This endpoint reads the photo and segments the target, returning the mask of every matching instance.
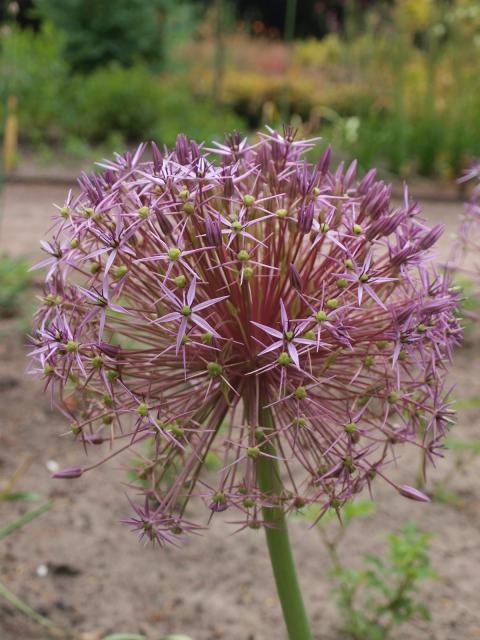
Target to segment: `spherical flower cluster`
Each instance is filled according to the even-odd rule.
[[[108,442],[108,453],[89,467],[64,468],[57,476],[74,478],[130,448],[136,455],[130,473],[133,491],[145,497],[133,500],[134,514],[125,520],[154,542],[176,542],[181,533],[196,532],[200,525],[189,520],[185,511],[192,495],[204,502],[208,513],[225,512],[239,528],[262,526],[262,509],[277,505],[287,512],[312,503],[337,508],[379,476],[407,497],[423,501],[427,497],[409,486],[397,486],[388,476],[389,463],[397,458],[396,446],[407,443],[424,450],[426,461],[436,456],[451,418],[444,388],[445,363],[459,337],[455,296],[431,266],[430,251],[443,230],[440,226],[429,228],[405,190],[404,204],[392,207],[390,187],[376,177],[374,169],[357,181],[355,163],[330,170],[330,148],[313,165],[303,158],[315,145],[315,140],[298,140],[288,127],[281,134],[269,130],[251,144],[234,133],[213,149],[204,149],[180,134],[174,150],[161,152],[154,144],[101,164],[104,172],[80,178],[80,195],[68,197],[56,216],[52,241],[42,243],[48,257],[37,266],[48,267],[43,304],[37,313],[32,353],[36,369],[44,376],[54,401],[68,419],[73,437],[87,449]],[[277,476],[278,491],[275,498],[260,482],[266,467]]]

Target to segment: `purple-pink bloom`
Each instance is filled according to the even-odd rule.
[[[37,311],[31,340],[34,369],[44,379],[54,401],[70,425],[72,436],[91,452],[92,465],[58,472],[61,477],[76,477],[130,450],[136,452],[130,473],[131,491],[144,497],[125,521],[149,541],[177,543],[179,534],[196,533],[202,525],[187,521],[185,513],[191,498],[204,502],[207,519],[223,514],[242,528],[262,523],[262,511],[273,499],[259,487],[259,460],[276,457],[281,481],[281,503],[286,512],[311,503],[338,507],[377,478],[388,478],[389,463],[398,458],[397,444],[421,447],[428,462],[438,453],[452,415],[445,385],[446,366],[462,333],[455,313],[458,300],[447,279],[432,267],[431,252],[442,230],[429,228],[406,189],[401,207],[391,205],[391,187],[378,179],[373,169],[358,181],[355,164],[330,169],[330,148],[315,165],[303,159],[316,140],[296,140],[290,128],[283,135],[269,130],[252,143],[235,133],[208,150],[180,135],[174,149],[163,153],[152,143],[150,158],[145,155],[146,147],[102,163],[103,173],[81,177],[79,195],[68,195],[64,207],[59,209],[43,266],[48,267],[43,303]],[[423,501],[426,497],[410,487],[393,485],[406,497]],[[272,426],[265,426],[260,416],[270,411]],[[205,467],[212,458],[217,471]]]

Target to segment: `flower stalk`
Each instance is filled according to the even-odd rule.
[[[289,640],[313,640],[298,579],[289,537],[285,514],[281,506],[263,506],[264,527],[269,554],[277,590],[282,609],[285,624],[287,628]],[[261,449],[269,456],[259,455],[257,470],[259,487],[266,496],[270,496],[273,505],[281,500],[282,485],[277,462],[275,458],[275,448],[269,441]],[[273,428],[272,411],[268,409],[260,409],[261,423],[265,430],[271,432]]]

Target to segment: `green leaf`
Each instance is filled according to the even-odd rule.
[[[457,409],[476,408],[480,407],[480,396],[473,396],[473,397],[455,401],[455,408]],[[446,439],[449,440],[449,438]]]
[[[33,492],[24,492],[21,491],[17,492],[13,492],[3,495],[1,499],[7,501],[24,501],[33,502],[38,500],[42,497],[40,494]]]
[[[451,437],[447,437],[445,440],[445,446],[452,451],[457,453],[470,452],[475,455],[480,454],[480,439],[463,439]]]
[[[0,529],[0,540],[6,537],[12,533],[12,532],[21,527],[25,524],[33,520],[40,515],[51,508],[53,504],[53,500],[49,500],[35,509],[32,510],[26,513],[13,522]]]
[[[0,597],[3,598],[19,611],[33,620],[38,624],[48,628],[58,636],[60,631],[62,637],[72,637],[72,634],[66,629],[61,629],[55,625],[52,621],[37,612],[21,600],[4,585],[0,582]]]
[[[343,508],[342,513],[348,522],[352,519],[357,517],[362,518],[367,518],[375,512],[376,508],[375,503],[371,500],[364,498],[365,499],[351,500],[347,501]]]

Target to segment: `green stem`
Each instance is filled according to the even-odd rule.
[[[285,515],[281,507],[263,507],[263,514],[267,544],[278,594],[282,608],[285,623],[287,628],[289,640],[313,640],[303,601],[289,539]],[[259,455],[257,469],[259,487],[263,494],[272,495],[272,503],[280,496],[282,487],[277,462],[275,458]],[[265,431],[271,431],[273,427],[271,409],[261,409],[261,421]],[[261,447],[262,452],[266,453],[270,456],[275,456],[275,449],[270,441]]]
[[[36,508],[26,513],[13,522],[1,528],[0,529],[0,540],[6,537],[12,533],[12,532],[21,527],[25,524],[33,520],[44,512],[51,508],[53,504],[53,500],[48,500],[48,501]]]
[[[58,627],[47,618],[38,613],[21,600],[4,585],[0,582],[0,598],[3,598],[21,612],[26,615],[37,623],[47,628],[54,637],[68,638],[73,637],[72,633],[69,631]]]

